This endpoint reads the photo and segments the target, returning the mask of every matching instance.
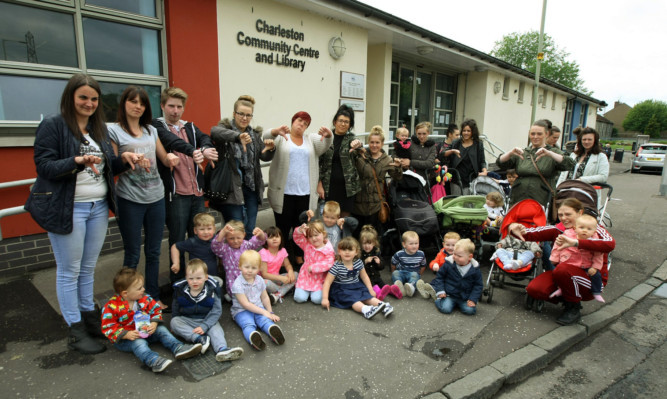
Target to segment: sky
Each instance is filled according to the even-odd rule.
[[[604,112],[611,110],[616,100],[632,106],[644,100],[651,99],[667,102],[667,0],[550,0],[547,4],[545,26],[545,32],[551,36],[558,47],[570,53],[569,59],[577,62],[580,67],[580,76],[586,88],[593,91],[592,96],[609,104]],[[543,1],[537,0],[359,0],[362,2],[406,20],[423,28],[489,54],[496,41],[502,40],[503,35],[515,32],[539,31],[541,19]]]

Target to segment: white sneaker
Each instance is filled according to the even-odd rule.
[[[239,347],[231,348],[224,349],[220,351],[216,354],[216,359],[218,362],[231,361],[239,359],[244,353],[243,349]]]
[[[404,286],[405,288],[405,292],[408,297],[412,297],[413,296],[415,291],[415,287],[410,283],[406,283]]]
[[[371,306],[371,307],[367,312],[363,313],[363,316],[367,319],[369,319],[376,315],[378,312],[382,310],[386,303],[382,302],[376,306]]]
[[[393,283],[398,287],[402,295],[405,296],[406,294],[405,287],[402,281],[398,280],[397,281]]]
[[[427,299],[429,298],[429,294],[428,293],[424,291],[424,287],[425,283],[422,279],[419,279],[416,284],[416,288],[418,293],[423,297],[421,298]]]
[[[201,341],[200,342],[202,345],[201,352],[199,353],[204,354],[208,349],[210,347],[211,341],[210,337],[206,335],[205,335],[200,338]]]
[[[384,305],[382,312],[385,318],[389,316],[393,313],[394,308],[387,302],[385,302]]]

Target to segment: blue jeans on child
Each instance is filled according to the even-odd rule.
[[[48,233],[57,265],[56,274],[56,286],[57,296],[62,315],[69,326],[82,320],[80,311],[89,311],[94,310],[93,292],[94,278],[94,270],[106,236],[108,221],[108,205],[106,200],[94,202],[75,202],[73,210],[73,228],[71,233],[67,234]]]
[[[452,298],[451,296],[447,296],[444,298],[439,298],[435,300],[435,305],[439,311],[443,313],[448,314],[452,313],[455,307],[459,307],[461,310],[461,312],[467,315],[474,315],[476,312],[476,307],[471,307],[467,305],[467,300],[460,299],[456,298]]]
[[[418,280],[419,280],[420,276],[418,272],[413,272],[406,270],[396,270],[391,274],[392,282],[393,283],[399,280],[404,283],[409,283],[414,286]]]
[[[601,273],[598,269],[595,275],[591,276],[590,275],[591,285],[591,293],[594,295],[598,295],[602,293],[602,280]]]
[[[294,300],[298,303],[303,303],[307,301],[309,297],[313,303],[317,304],[321,304],[322,300],[322,290],[314,291],[307,291],[300,288],[296,288],[294,294]]]
[[[250,334],[258,329],[258,328],[269,336],[269,328],[275,323],[265,316],[254,313],[246,310],[239,313],[234,317],[235,322],[241,327],[244,336],[247,342],[251,344],[250,338]]]
[[[153,334],[146,338],[138,338],[134,340],[129,340],[121,339],[113,345],[122,352],[132,352],[145,364],[152,367],[159,356],[160,355],[150,349],[149,344],[160,342],[162,345],[173,353],[175,353],[180,349],[183,344],[172,335],[166,327],[162,325],[158,325],[157,329]]]
[[[211,340],[211,346],[215,353],[227,348],[227,344],[223,330],[219,322],[215,324],[202,335],[192,332],[196,328],[202,326],[204,319],[198,319],[181,316],[171,318],[170,326],[174,334],[182,338],[187,342],[195,343],[200,342],[199,339],[204,336],[209,336]]]
[[[160,296],[158,281],[160,254],[165,222],[165,198],[150,204],[137,203],[118,196],[117,200],[118,206],[118,225],[124,245],[124,258],[123,265],[132,268],[136,269],[140,259],[142,239],[142,225],[144,232],[145,274],[145,283],[146,293],[157,301]]]
[[[496,254],[504,266],[510,265],[512,260],[514,256],[514,250],[510,248],[504,249],[506,248],[500,248],[496,250]],[[518,253],[517,260],[522,261],[524,266],[530,262],[534,259],[534,254],[530,251],[523,251]]]

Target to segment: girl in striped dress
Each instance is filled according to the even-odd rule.
[[[338,260],[329,270],[323,285],[321,305],[328,310],[330,305],[344,309],[351,308],[362,315],[369,320],[381,310],[386,318],[393,312],[393,307],[387,302],[383,302],[377,299],[369,278],[364,268],[363,262],[359,258],[360,246],[357,240],[351,237],[346,237],[338,243]]]

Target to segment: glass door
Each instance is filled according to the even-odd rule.
[[[432,74],[413,70],[413,69],[403,67],[400,68],[398,106],[398,119],[397,127],[407,127],[412,135],[414,134],[414,128],[419,122],[426,121],[431,121],[431,104],[432,82]]]

